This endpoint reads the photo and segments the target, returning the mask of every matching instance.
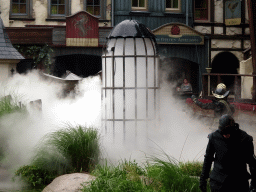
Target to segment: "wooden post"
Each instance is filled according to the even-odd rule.
[[[247,0],[248,10],[249,19],[250,33],[251,45],[252,59],[253,71],[253,75],[255,75],[256,75],[256,53],[255,46],[256,42],[255,40],[255,36],[256,28],[255,30],[256,24],[256,1],[254,0]],[[256,80],[255,76],[253,76],[253,99],[252,97],[253,102],[256,102]]]

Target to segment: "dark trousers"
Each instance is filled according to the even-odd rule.
[[[238,179],[240,180],[233,178],[228,178],[222,183],[220,183],[214,180],[210,180],[210,187],[212,192],[248,192],[249,190],[249,181],[244,178]]]

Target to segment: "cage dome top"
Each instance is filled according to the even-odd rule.
[[[135,20],[124,20],[113,28],[108,37],[109,38],[123,38],[132,37],[151,38],[155,41],[155,37],[153,33],[143,24]]]

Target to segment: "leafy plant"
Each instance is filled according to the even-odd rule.
[[[34,68],[37,68],[38,64],[42,61],[45,68],[49,72],[50,69],[52,64],[51,62],[51,58],[50,54],[54,51],[53,50],[49,45],[45,44],[44,46],[35,45],[31,46],[15,45],[14,46],[18,51],[26,57],[28,58],[32,58],[34,61]]]
[[[54,178],[54,176],[52,175],[46,170],[33,165],[26,165],[21,167],[15,172],[15,176],[21,176],[22,179],[28,183],[31,187],[40,188],[41,188],[49,184]]]

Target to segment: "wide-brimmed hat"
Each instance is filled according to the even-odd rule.
[[[231,91],[227,91],[226,89],[226,85],[222,83],[221,83],[219,84],[218,84],[216,89],[215,92],[213,92],[211,93],[215,96],[213,97],[220,98],[224,98],[228,96],[230,92]]]

